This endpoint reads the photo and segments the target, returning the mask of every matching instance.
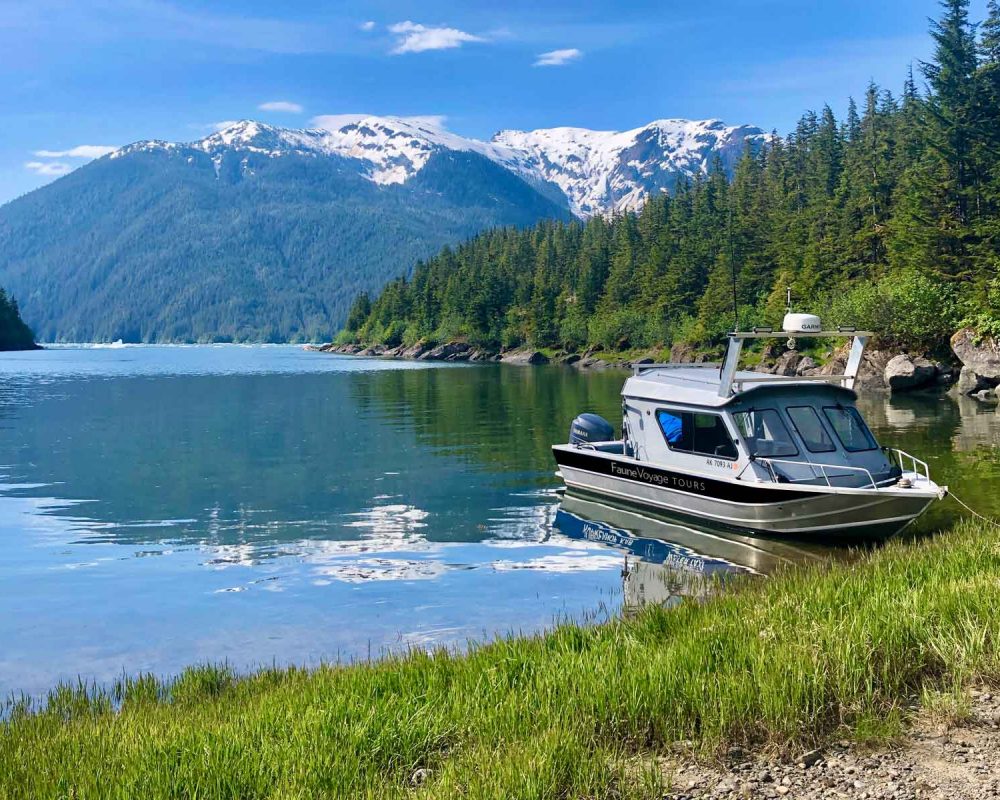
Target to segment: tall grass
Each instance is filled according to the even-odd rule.
[[[376,663],[314,670],[274,669],[239,678],[226,668],[194,667],[169,683],[145,676],[122,682],[110,692],[62,687],[37,709],[22,702],[0,728],[0,798],[147,798],[450,797],[489,798],[644,797],[661,791],[651,758],[681,740],[708,752],[727,745],[809,747],[828,737],[882,738],[900,731],[913,698],[950,691],[968,680],[999,680],[1000,541],[993,531],[967,523],[922,544],[891,546],[850,566],[791,570],[770,580],[747,584],[707,602],[687,602],[671,610],[650,608],[633,618],[587,628],[565,625],[539,637],[498,641],[463,654],[417,653]]]

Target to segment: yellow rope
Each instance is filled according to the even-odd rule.
[[[949,491],[949,496],[951,497],[971,514],[981,520],[995,527],[1000,528],[1000,524],[994,519],[987,517],[973,509],[956,495],[953,492]]]

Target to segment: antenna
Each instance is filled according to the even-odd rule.
[[[786,317],[792,313],[792,289],[790,286],[786,288]],[[794,337],[789,337],[786,343],[786,348],[791,351],[796,351],[797,343]]]
[[[738,301],[737,280],[737,275],[735,261],[735,248],[733,232],[733,213],[732,200],[730,200],[729,211],[728,229],[729,249],[730,250],[729,257],[731,270],[733,301],[734,324],[733,329],[734,333],[739,330]]]

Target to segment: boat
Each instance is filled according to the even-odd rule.
[[[871,333],[847,328],[825,331],[816,315],[788,313],[779,332],[766,327],[730,334],[723,364],[637,364],[622,388],[622,434],[616,439],[612,425],[596,414],[583,413],[571,423],[569,442],[552,446],[560,477],[570,493],[645,510],[683,522],[750,535],[820,540],[881,540],[897,534],[948,492],[933,481],[927,463],[904,451],[880,446],[856,406],[855,383]],[[738,369],[745,341],[785,337],[791,350],[801,338],[850,338],[852,342],[843,375],[780,376]]]

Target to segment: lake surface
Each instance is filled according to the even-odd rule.
[[[565,439],[570,420],[584,409],[618,420],[622,372],[588,373],[565,368],[447,365],[360,359],[307,352],[295,347],[203,347],[54,348],[43,352],[0,354],[0,693],[42,693],[60,680],[110,681],[126,672],[175,673],[190,663],[227,661],[235,667],[360,659],[405,647],[459,646],[511,633],[539,631],[559,619],[598,620],[645,601],[663,602],[698,591],[685,579],[666,579],[654,592],[650,572],[663,565],[682,574],[767,569],[783,561],[823,557],[814,550],[722,551],[634,515],[601,516],[600,506],[560,508],[549,445]],[[1000,419],[992,408],[938,394],[895,400],[867,399],[862,406],[880,439],[928,460],[934,476],[983,513],[1000,514]],[[948,500],[920,525],[927,531],[948,521],[957,508]]]

